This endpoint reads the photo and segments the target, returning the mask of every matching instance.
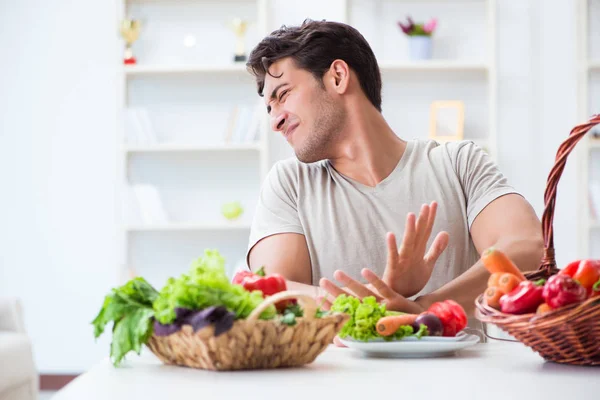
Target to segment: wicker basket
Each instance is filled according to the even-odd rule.
[[[177,365],[210,370],[231,370],[276,368],[300,366],[313,362],[320,353],[325,350],[349,318],[347,314],[337,313],[315,318],[317,306],[313,298],[300,292],[286,291],[266,298],[245,320],[237,320],[231,329],[217,337],[214,336],[214,329],[211,325],[194,333],[191,326],[185,324],[180,331],[168,336],[152,336],[146,345],[165,364]],[[274,320],[258,320],[259,316],[267,307],[280,301],[293,298],[298,299],[304,311],[304,317],[297,318],[295,326],[289,326]]]
[[[600,365],[600,297],[591,298],[582,303],[568,306],[540,315],[535,314],[513,315],[503,313],[486,305],[481,294],[475,301],[476,308],[475,315],[481,322],[493,324],[531,348],[547,360],[559,363],[581,365]],[[539,269],[525,274],[528,280],[547,278],[559,271],[556,265],[553,240],[553,221],[557,186],[569,155],[579,140],[596,126],[600,125],[600,115],[595,115],[586,123],[575,127],[559,148],[554,165],[549,175],[545,192],[545,207],[542,219],[542,224],[545,249]]]

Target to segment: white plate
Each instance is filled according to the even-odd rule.
[[[462,331],[458,333],[453,337],[433,336],[424,336],[419,339],[419,338],[412,336],[407,336],[400,340],[404,342],[409,341],[417,341],[424,342],[422,341],[431,342],[452,342],[459,341],[463,340],[469,336],[466,332]],[[390,343],[382,338],[378,338],[369,341],[369,343],[377,343],[381,342]],[[348,338],[344,340],[361,343],[366,343],[364,342],[358,341],[351,338]]]
[[[413,358],[436,357],[454,355],[456,351],[475,345],[481,340],[478,336],[470,334],[465,334],[463,336],[451,338],[429,337],[425,337],[420,339],[412,338],[406,338],[401,340],[388,342],[379,340],[375,341],[364,342],[344,339],[340,339],[341,343],[349,348],[373,357]]]

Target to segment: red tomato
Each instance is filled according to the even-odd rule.
[[[429,307],[428,311],[436,315],[441,320],[444,327],[444,331],[443,336],[453,337],[467,326],[467,317],[463,307],[453,300],[447,300],[440,302],[436,302]]]

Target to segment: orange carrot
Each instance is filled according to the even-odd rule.
[[[522,281],[527,280],[523,274],[504,252],[501,251],[492,247],[485,250],[481,257],[483,263],[487,270],[492,274],[498,272],[511,273],[517,276],[521,282]]]
[[[503,273],[500,277],[496,286],[505,293],[509,293],[521,282],[517,276],[511,273]]]
[[[506,293],[497,287],[490,287],[485,291],[484,296],[484,298],[487,305],[491,307],[499,310],[500,308],[500,298]]]
[[[494,287],[498,286],[498,282],[503,273],[499,272],[497,272],[491,274],[488,280],[487,286],[490,287]]]
[[[388,336],[394,334],[401,326],[406,325],[412,325],[415,321],[418,315],[414,314],[403,314],[401,315],[384,317],[379,319],[376,325],[377,332],[383,336]]]
[[[552,309],[548,304],[544,303],[543,303],[539,305],[536,311],[537,314],[543,314],[552,311]]]

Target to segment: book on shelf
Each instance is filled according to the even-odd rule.
[[[224,142],[228,144],[237,143],[252,143],[258,140],[260,129],[260,106],[244,105],[235,105],[231,112],[224,138]]]
[[[163,205],[159,192],[155,186],[148,184],[135,184],[130,187],[136,199],[142,223],[147,224],[159,224],[168,222],[168,217]]]
[[[153,128],[147,109],[140,107],[128,107],[125,111],[125,138],[127,143],[134,144],[154,144],[157,142],[156,135]]]

